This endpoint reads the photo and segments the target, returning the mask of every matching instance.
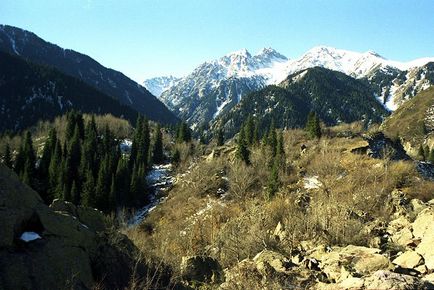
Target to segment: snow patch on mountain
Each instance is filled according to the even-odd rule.
[[[311,49],[298,58],[294,59],[289,59],[272,48],[264,48],[253,56],[246,48],[228,54],[218,59],[208,61],[200,65],[188,75],[180,79],[172,77],[163,77],[146,80],[144,85],[149,90],[182,118],[193,124],[199,124],[211,121],[238,103],[244,95],[270,85],[280,84],[290,75],[318,66],[341,72],[358,79],[365,79],[375,86],[375,96],[388,110],[393,111],[405,100],[411,97],[421,90],[430,86],[433,82],[425,80],[425,76],[419,73],[415,73],[402,79],[403,72],[418,70],[429,62],[434,62],[434,58],[423,58],[408,62],[400,62],[387,60],[376,52],[370,51],[361,53],[324,46],[319,46]],[[304,75],[298,75],[299,79]]]
[[[160,97],[162,93],[171,87],[177,84],[181,79],[181,78],[176,77],[172,76],[163,76],[161,77],[157,77],[149,79],[146,79],[143,83],[144,87],[156,97]]]

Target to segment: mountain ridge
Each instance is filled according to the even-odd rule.
[[[72,50],[63,48],[55,44],[50,43],[39,37],[35,33],[19,28],[7,25],[0,25],[0,50],[24,58],[33,62],[51,66],[66,74],[79,79],[107,95],[117,99],[123,104],[127,105],[148,117],[149,119],[165,123],[176,123],[178,120],[160,101],[143,87],[127,77],[122,73],[112,69],[105,67],[92,58],[82,53]]]
[[[298,58],[294,59],[289,59],[271,48],[265,48],[255,55],[244,49],[227,54],[220,58],[202,63],[189,74],[171,86],[161,89],[162,93],[158,98],[181,118],[185,119],[194,127],[213,120],[225,111],[230,110],[244,94],[263,88],[267,85],[278,84],[292,74],[308,68],[318,66],[342,72],[348,75],[365,81],[372,86],[376,97],[388,110],[393,111],[403,102],[421,90],[422,86],[414,86],[410,84],[415,80],[411,75],[420,74],[415,72],[426,66],[433,58],[422,58],[407,62],[390,61],[374,51],[369,51],[361,53],[324,46],[318,46],[311,49]],[[231,90],[224,88],[223,79],[227,82],[236,83],[238,78],[240,90],[234,90],[224,95],[222,92]],[[261,52],[270,55],[274,57],[264,57]],[[202,109],[206,108],[207,112],[195,112]],[[434,81],[427,80],[428,85],[434,84]],[[412,88],[404,90],[400,86]],[[409,94],[410,90],[414,90],[414,94]],[[199,115],[208,116],[198,118]],[[199,105],[202,101],[206,104]]]

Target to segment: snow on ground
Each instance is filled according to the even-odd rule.
[[[217,105],[217,109],[214,115],[213,116],[214,119],[219,115],[225,106],[231,102],[230,98],[229,98],[223,102],[218,106]]]
[[[122,153],[127,153],[131,152],[132,142],[132,140],[128,139],[123,139],[120,143],[119,145]]]
[[[133,226],[140,224],[144,218],[160,204],[164,202],[167,198],[166,196],[160,197],[158,195],[168,189],[174,182],[174,177],[171,175],[172,171],[172,164],[164,164],[162,165],[154,165],[148,174],[146,178],[147,183],[150,190],[149,204],[137,210],[131,219],[128,223]]]
[[[37,239],[41,239],[41,236],[35,232],[23,232],[20,238],[23,241],[28,242],[33,241]]]
[[[320,180],[319,182],[318,176],[311,176],[309,177],[305,177],[303,178],[304,186],[305,189],[317,189],[323,186],[322,182]]]

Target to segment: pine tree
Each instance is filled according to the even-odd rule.
[[[82,188],[82,197],[81,204],[85,206],[92,207],[94,208],[97,207],[97,203],[95,193],[95,181],[92,170],[89,167],[86,171],[86,172]]]
[[[8,167],[12,169],[13,165],[12,158],[12,156],[9,144],[7,143],[5,146],[4,154],[3,159],[3,163]]]
[[[273,165],[269,176],[267,189],[268,197],[269,199],[273,197],[278,190],[280,185],[279,176],[279,169],[278,160],[276,159]]]
[[[224,145],[224,136],[223,131],[224,130],[220,129],[217,131],[217,135],[216,140],[217,146],[221,146]]]
[[[115,193],[114,197],[116,205],[119,206],[126,206],[130,204],[129,195],[130,175],[128,167],[128,163],[121,159],[118,163],[115,176],[114,179],[114,189]]]
[[[259,123],[257,120],[255,123],[253,134],[253,143],[254,145],[258,145],[259,141]]]
[[[284,146],[284,142],[283,131],[281,131],[283,130],[279,131],[277,143],[277,154],[280,155],[284,155],[285,153]]]
[[[27,131],[22,145],[18,154],[21,163],[18,167],[16,164],[16,170],[18,175],[22,178],[25,183],[34,188],[35,178],[35,171],[36,155],[33,147],[33,143],[32,138],[30,132]],[[19,169],[17,172],[17,167]]]
[[[50,129],[49,136],[44,146],[42,156],[40,160],[38,169],[37,170],[37,174],[39,182],[39,186],[38,191],[44,201],[48,204],[52,202],[52,197],[49,193],[49,186],[50,188],[49,179],[49,169],[50,165],[55,149],[57,141],[57,134],[55,129]]]
[[[425,159],[425,154],[424,149],[422,145],[420,145],[418,151],[418,156],[419,156],[421,160],[425,160],[426,158]]]
[[[180,151],[177,149],[175,149],[172,155],[172,156],[171,160],[174,165],[178,165],[181,160]]]
[[[81,198],[80,197],[80,193],[78,189],[75,181],[73,181],[71,189],[71,202],[77,205],[81,204],[80,203]]]
[[[46,199],[47,197],[47,203],[51,203],[51,202],[54,198],[59,197],[58,192],[58,183],[60,178],[59,175],[61,174],[61,170],[59,170],[59,167],[61,167],[62,159],[63,154],[62,153],[61,145],[59,140],[57,140],[54,148],[55,148],[51,158],[48,170],[48,185]]]
[[[24,155],[24,149],[22,141],[18,150],[18,153],[16,157],[15,156],[14,168],[15,172],[19,177],[22,172],[23,172],[24,168],[24,164],[26,161]]]
[[[153,155],[152,153],[153,158],[153,162],[156,164],[160,164],[162,163],[164,159],[163,150],[163,144],[161,128],[159,124],[158,123],[156,130],[155,139],[153,149]]]
[[[249,115],[244,125],[245,135],[246,141],[248,145],[252,145],[254,142],[254,133],[255,127],[253,117],[252,115]]]
[[[192,138],[190,129],[187,124],[188,123],[182,122],[179,126],[176,137],[177,142],[180,143],[187,142],[187,143],[191,141],[191,137]]]
[[[109,198],[111,181],[110,178],[110,173],[108,172],[109,162],[107,155],[99,168],[98,176],[95,189],[95,193],[96,207],[104,212],[109,212],[110,208],[109,209],[110,203]]]
[[[246,138],[245,135],[244,128],[242,128],[239,133],[238,139],[237,142],[237,149],[236,156],[241,160],[245,162],[245,164],[250,165],[250,152],[247,146]]]
[[[268,134],[267,143],[269,146],[271,150],[272,157],[275,157],[277,153],[277,147],[278,143],[276,131],[274,123],[274,120],[273,120],[270,126],[269,132]]]
[[[130,195],[129,202],[130,200],[130,205],[135,206],[139,204],[144,198],[146,186],[145,183],[145,172],[143,166],[135,166],[131,175],[130,191]]]
[[[65,185],[68,190],[71,190],[74,180],[77,184],[79,181],[79,175],[78,171],[80,163],[81,158],[81,154],[80,135],[78,127],[76,127],[74,134],[72,138],[69,143],[65,164],[65,174],[64,179]],[[78,189],[80,187],[78,183],[77,185]]]
[[[320,138],[322,134],[321,131],[320,121],[318,117],[315,112],[311,111],[308,116],[306,126],[306,131],[307,131],[310,138]]]

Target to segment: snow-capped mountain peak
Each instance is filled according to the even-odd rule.
[[[180,116],[188,121],[193,125],[209,122],[237,104],[243,96],[250,92],[260,89],[267,85],[278,84],[287,79],[289,75],[294,75],[293,81],[302,80],[306,73],[298,73],[317,66],[341,72],[357,79],[366,79],[373,90],[373,94],[389,109],[393,110],[404,100],[409,98],[422,89],[434,82],[430,80],[432,70],[420,71],[421,67],[431,61],[434,62],[434,58],[426,58],[404,63],[388,60],[375,51],[357,52],[322,45],[312,48],[296,59],[289,59],[270,47],[264,48],[253,56],[246,48],[232,52],[217,59],[205,62],[196,68],[191,74],[168,86],[162,86],[160,99]],[[145,84],[145,86],[158,96],[155,91]]]
[[[182,79],[177,77],[171,76],[164,76],[160,77],[157,77],[145,80],[142,85],[155,96],[160,97],[162,93],[171,87],[177,84],[177,83]]]

